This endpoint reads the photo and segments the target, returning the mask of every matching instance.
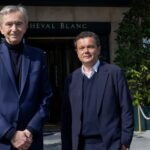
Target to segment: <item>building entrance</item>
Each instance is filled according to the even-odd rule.
[[[64,84],[66,76],[76,68],[79,66],[79,62],[77,59],[76,54],[74,50],[73,43],[73,38],[39,38],[35,37],[37,38],[27,38],[26,44],[27,43],[33,46],[41,48],[47,55],[47,61],[49,77],[53,92],[53,99],[52,104],[50,108],[48,119],[47,119],[45,124],[49,126],[50,127],[54,126],[58,126],[58,128],[60,123],[61,103],[62,101]]]

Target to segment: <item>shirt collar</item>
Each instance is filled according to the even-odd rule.
[[[100,61],[98,59],[97,61],[93,66],[91,70],[92,70],[89,74],[85,73],[83,66],[82,64],[81,70],[83,74],[84,75],[88,78],[90,79],[94,74],[94,73],[98,71],[98,68],[100,64]]]
[[[98,59],[96,63],[92,68],[92,71],[93,69],[96,73],[98,70],[98,68],[100,64],[100,61]]]

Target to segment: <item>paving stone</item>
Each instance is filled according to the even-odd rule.
[[[146,130],[148,131],[140,132],[134,132],[134,136],[131,144],[130,150],[150,150],[150,130]],[[60,136],[61,138],[60,132],[52,132],[48,133],[44,133],[44,150],[61,150],[61,140]]]

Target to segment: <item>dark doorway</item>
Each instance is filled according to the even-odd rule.
[[[79,67],[79,63],[76,57],[76,54],[73,47],[73,39],[71,38],[60,38],[62,39],[56,38],[55,39],[49,38],[28,38],[26,42],[27,43],[35,47],[41,48],[47,55],[47,60],[49,77],[52,88],[53,94],[53,98],[52,103],[50,109],[49,116],[47,119],[45,124],[49,124],[49,126],[58,126],[58,128],[60,123],[60,119],[61,101],[62,101],[64,84],[66,76],[76,68]]]

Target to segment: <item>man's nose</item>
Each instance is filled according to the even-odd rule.
[[[15,31],[17,30],[17,25],[15,24],[12,25],[12,30]]]
[[[85,47],[84,50],[84,52],[88,52],[89,51],[88,47]]]

